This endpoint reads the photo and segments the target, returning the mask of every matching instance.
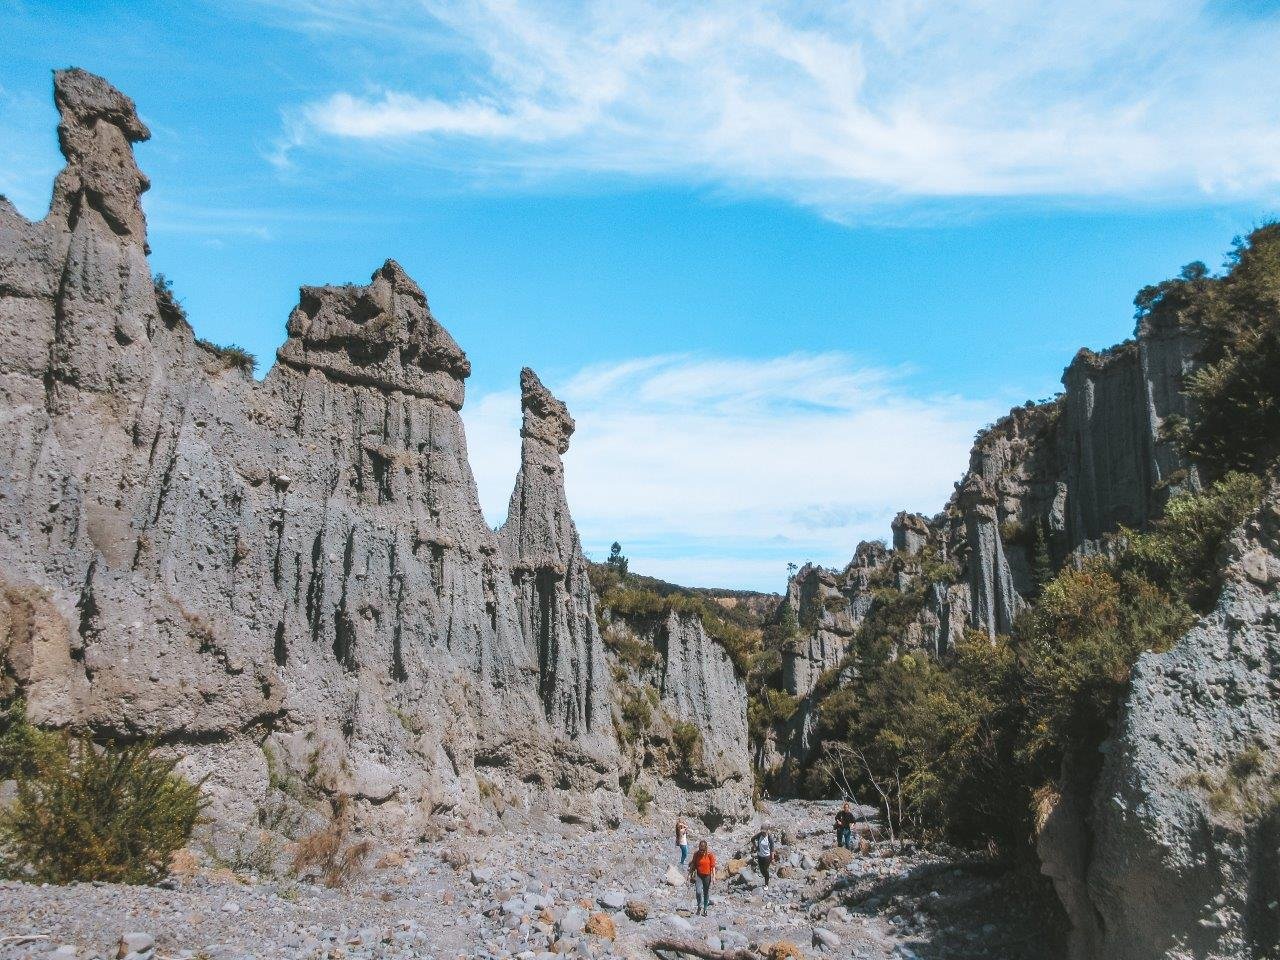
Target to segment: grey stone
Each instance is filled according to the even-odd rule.
[[[598,902],[603,906],[613,911],[620,910],[624,907],[627,902],[627,895],[623,892],[611,889],[598,898]]]

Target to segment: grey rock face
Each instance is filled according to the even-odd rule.
[[[198,344],[181,311],[151,277],[140,197],[147,186],[130,146],[149,136],[129,100],[100,78],[73,69],[54,76],[65,159],[47,218],[34,224],[0,201],[0,692],[21,691],[36,722],[163,739],[182,750],[187,773],[208,775],[216,818],[249,821],[260,804],[305,796],[319,809],[343,798],[367,824],[412,830],[441,812],[478,810],[482,791],[556,816],[594,822],[615,820],[621,809],[610,683],[577,534],[565,502],[561,461],[573,420],[526,370],[522,464],[507,525],[495,536],[480,513],[460,416],[469,362],[434,316],[422,291],[393,260],[376,269],[368,285],[303,287],[276,364],[260,384],[218,349]]]
[[[1111,742],[1094,800],[1092,857],[1088,871],[1089,895],[1101,921],[1101,947],[1096,955],[1111,960],[1145,960],[1159,957],[1248,958],[1273,955],[1280,946],[1280,923],[1273,905],[1280,897],[1274,746],[1280,736],[1280,667],[1280,483],[1274,483],[1261,509],[1232,539],[1226,587],[1216,609],[1166,653],[1144,655],[1138,663],[1116,738]]]
[[[644,743],[631,746],[634,780],[653,796],[655,806],[666,812],[703,820],[710,825],[750,818],[754,775],[748,742],[746,682],[737,673],[727,652],[707,634],[697,614],[672,611],[657,619],[613,617],[607,628],[618,641],[642,644],[653,649],[652,664],[644,667],[615,660],[615,669],[626,675],[626,682],[643,697],[651,697],[655,708],[651,727],[644,735]],[[682,756],[675,740],[674,722],[690,723],[697,731],[697,744],[692,757]]]
[[[902,511],[896,515],[891,525],[893,549],[910,556],[919,552],[929,540],[929,530],[927,521],[923,516]]]
[[[997,521],[997,498],[989,485],[977,475],[971,473],[960,489],[959,501],[964,517],[969,553],[968,561],[972,605],[971,614],[973,624],[991,636],[1010,632],[1015,618],[1025,604],[1015,588]]]

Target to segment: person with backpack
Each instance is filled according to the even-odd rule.
[[[687,827],[683,820],[677,819],[675,827],[675,841],[680,853],[680,867],[686,864],[689,854]]]
[[[852,833],[852,826],[855,819],[851,811],[850,804],[845,802],[841,810],[836,814],[835,823],[837,839],[837,846],[853,850]]]
[[[752,840],[758,869],[763,879],[765,888],[769,888],[770,876],[770,867],[777,855],[775,841],[767,827],[762,827]]]
[[[716,859],[713,853],[709,850],[707,840],[699,841],[698,848],[691,860],[689,871],[690,878],[694,882],[697,902],[697,915],[707,916],[707,909],[710,905],[710,889],[716,866]]]

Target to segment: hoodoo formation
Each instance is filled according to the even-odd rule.
[[[930,957],[987,955],[985,916],[954,921],[974,926],[953,953],[957,927],[931,918],[996,903],[1013,926],[1038,922],[993,890],[1038,892],[1007,872],[999,889],[938,838],[998,852],[1047,876],[1040,891],[1056,902],[1042,927],[1072,960],[1274,957],[1280,947],[1280,227],[1272,224],[1238,245],[1228,272],[1211,278],[1202,266],[1141,294],[1134,339],[1101,353],[1082,350],[1052,400],[1019,406],[978,435],[964,476],[939,514],[898,513],[891,542],[859,543],[844,569],[804,565],[777,595],[695,591],[587,562],[566,500],[563,458],[576,424],[530,368],[521,372],[521,459],[505,523],[495,533],[483,519],[460,416],[471,364],[422,291],[394,259],[363,284],[302,287],[274,365],[260,382],[252,357],[199,340],[163,278],[153,277],[134,146],[150,137],[132,101],[104,80],[77,68],[55,72],[64,165],[38,223],[0,197],[0,706],[45,730],[69,730],[111,744],[151,740],[181,758],[177,771],[204,789],[214,850],[219,830],[333,823],[426,857],[429,845],[447,828],[494,841],[472,861],[455,849],[429,848],[458,872],[406,871],[421,896],[470,897],[466,933],[504,944],[483,956],[533,956],[530,937],[639,937],[650,909],[613,889],[596,901],[613,915],[586,916],[582,849],[555,846],[597,827],[594,854],[658,901],[683,883],[682,872],[650,848],[648,806],[739,846],[723,852],[742,896],[756,896],[745,843],[755,827],[776,816],[781,862],[771,912],[736,916],[742,929],[812,927],[812,945],[857,956],[915,956],[908,935],[929,930],[939,948]],[[916,851],[869,836],[853,851],[824,849],[828,811],[817,804],[842,792],[882,805],[882,824],[915,831]],[[695,928],[708,944],[688,956],[760,957],[735,928]],[[577,956],[607,955],[572,939]],[[12,884],[20,897],[58,896]]]
[[[4,683],[40,725],[91,730],[98,736],[154,737],[183,751],[183,771],[207,781],[215,818],[249,821],[265,802],[344,801],[368,825],[413,830],[435,815],[475,811],[483,793],[572,820],[616,823],[623,809],[615,692],[582,550],[566,501],[560,460],[574,425],[567,411],[528,370],[523,372],[522,459],[507,523],[495,536],[481,514],[459,413],[471,364],[433,314],[424,293],[394,260],[381,265],[366,285],[303,287],[272,370],[258,383],[234,353],[197,340],[174,298],[151,275],[141,196],[149,184],[134,160],[133,145],[150,136],[129,99],[96,75],[69,69],[54,76],[64,158],[48,217],[34,224],[0,200],[0,411],[5,427],[0,445],[0,575],[4,581]],[[660,630],[664,707],[675,719],[711,727],[696,709],[701,684],[724,686],[745,719],[745,688],[705,634],[669,649]],[[661,798],[689,816],[742,817],[750,808],[744,722],[726,727],[740,738],[708,750],[704,769]]]

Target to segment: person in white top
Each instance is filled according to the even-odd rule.
[[[769,887],[770,877],[770,867],[774,860],[776,851],[776,844],[768,828],[763,826],[753,839],[754,850],[759,871],[763,878],[765,888]]]
[[[683,821],[678,819],[675,826],[675,841],[677,846],[680,851],[680,866],[684,866],[688,858],[689,851],[687,831],[687,826]]]

